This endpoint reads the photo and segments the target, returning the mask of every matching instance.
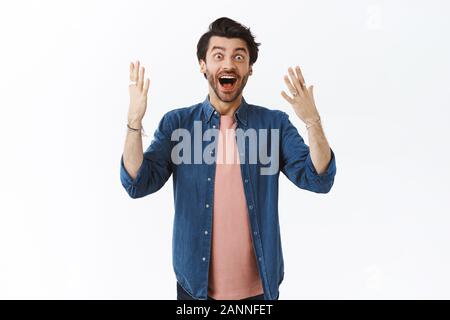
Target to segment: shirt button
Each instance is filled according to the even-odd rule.
[[[211,178],[209,177],[206,179],[209,181],[211,181]]]
[[[244,183],[248,183],[248,179],[243,180],[246,182]]]
[[[216,128],[216,125],[211,126],[214,128]]]
[[[214,114],[217,114],[217,111],[214,111]]]
[[[208,233],[208,231],[206,229],[204,233],[205,233],[206,236]]]
[[[251,205],[249,205],[249,209],[252,210],[253,208],[253,206]]]
[[[261,261],[261,257],[258,257],[258,260]]]
[[[201,259],[204,261],[206,261],[206,258],[204,257]]]
[[[209,208],[209,204],[206,204],[206,208]]]
[[[257,235],[257,232],[255,230],[254,235]]]

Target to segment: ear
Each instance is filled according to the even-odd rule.
[[[253,71],[252,66],[250,66],[249,76],[250,75],[252,75]]]
[[[206,64],[202,58],[199,63],[200,65],[200,72],[205,74],[206,72]]]

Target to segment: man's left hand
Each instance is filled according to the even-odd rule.
[[[292,106],[295,112],[300,119],[307,124],[316,120],[320,118],[317,110],[315,104],[313,93],[313,87],[312,85],[307,88],[299,66],[296,66],[296,74],[294,74],[294,70],[289,66],[288,70],[290,78],[286,75],[284,76],[284,80],[290,92],[293,96],[292,98],[283,90],[281,94]]]

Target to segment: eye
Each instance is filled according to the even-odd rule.
[[[241,55],[237,55],[236,58],[240,57],[241,58],[237,60],[244,60],[244,57]]]
[[[213,56],[216,58],[219,56],[223,56],[219,53],[217,53]]]

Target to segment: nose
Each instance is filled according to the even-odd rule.
[[[232,57],[226,57],[228,58],[224,58],[223,63],[222,65],[223,69],[230,70],[234,70],[235,68],[234,62]]]

